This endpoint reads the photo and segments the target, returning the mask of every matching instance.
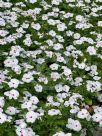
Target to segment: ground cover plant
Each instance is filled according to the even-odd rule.
[[[93,129],[97,127],[102,127],[102,51],[102,0],[0,0],[0,136],[93,136]]]

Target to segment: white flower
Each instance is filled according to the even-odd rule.
[[[94,112],[96,113],[100,113],[101,115],[102,111],[102,107],[97,106],[93,106]]]
[[[64,90],[67,94],[69,91],[70,87],[68,85],[64,85],[63,88],[63,92]]]
[[[4,71],[0,71],[0,84],[4,81],[6,77],[3,72]]]
[[[15,115],[15,114],[20,112],[18,111],[17,108],[10,106],[9,106],[5,112],[10,115]]]
[[[26,120],[29,124],[29,122],[34,123],[38,117],[38,113],[32,111],[28,111],[30,112],[27,112],[26,116]]]
[[[57,60],[58,62],[62,62],[65,63],[64,57],[60,56],[57,56]]]
[[[10,51],[10,55],[15,56],[19,56],[21,51],[23,51],[23,49],[18,45],[14,46],[12,46]]]
[[[75,80],[74,84],[76,85],[74,86],[80,86],[82,83],[83,79],[80,77],[76,77]]]
[[[87,49],[87,52],[91,55],[96,55],[96,50],[93,46],[89,46]]]
[[[72,136],[72,134],[70,133],[66,133],[65,135],[65,133],[61,131],[59,132],[58,132],[52,136]]]
[[[30,37],[26,37],[24,41],[23,39],[24,44],[28,46],[28,47],[31,46],[32,42],[31,38]]]
[[[27,132],[28,136],[37,136],[39,135],[35,135],[35,131],[34,133],[32,128],[27,128],[28,134]]]
[[[25,128],[17,127],[16,132],[17,136],[28,136],[28,132]]]
[[[83,42],[80,38],[79,40],[75,40],[73,43],[76,45],[77,44],[81,45]]]
[[[82,128],[80,122],[78,120],[74,120],[70,118],[68,120],[68,125],[67,123],[66,127],[71,129],[75,131],[80,131]]]
[[[92,116],[92,120],[96,122],[100,122],[102,119],[102,114],[98,113],[96,113]]]
[[[24,109],[30,109],[31,111],[32,105],[32,101],[25,101],[21,104],[21,108]]]
[[[75,33],[74,35],[74,39],[79,39],[80,38],[80,34],[79,33]]]
[[[92,81],[88,80],[87,83],[87,90],[92,92],[97,91],[101,91],[101,86],[102,86],[100,82],[96,81]]]
[[[17,73],[15,74],[21,74],[21,67],[18,65],[14,66],[12,66],[12,70],[15,72]]]
[[[48,20],[48,15],[44,14],[42,16],[42,20]]]
[[[92,1],[89,0],[85,0],[86,3],[90,3]]]
[[[12,100],[12,98],[16,100],[19,96],[19,92],[17,90],[13,89],[10,91],[4,92],[4,95],[8,96],[10,100],[11,98]]]
[[[77,15],[76,18],[76,20],[80,22],[83,21],[83,16],[79,15]]]
[[[21,122],[19,125],[19,127],[24,128],[28,127],[26,126],[28,125],[24,122]]]
[[[19,84],[20,83],[18,79],[11,79],[10,82],[8,82],[9,87],[12,88],[17,88]]]
[[[36,0],[29,0],[29,2],[33,4],[34,3],[38,1]]]
[[[36,92],[42,92],[43,87],[40,85],[38,84],[34,86]]]
[[[63,43],[64,42],[64,38],[60,35],[56,35],[56,39],[57,38],[59,42]]]
[[[75,113],[76,113],[81,109],[77,106],[73,107],[70,111],[70,113],[74,114]]]
[[[56,87],[55,88],[56,92],[61,92],[63,89],[62,84],[58,84],[54,86]]]
[[[53,96],[48,96],[47,99],[48,102],[52,103],[53,101]]]
[[[99,94],[98,98],[99,102],[102,102],[102,94]]]
[[[66,2],[75,2],[75,0],[66,0]]]
[[[17,90],[13,89],[10,91],[10,93],[12,97],[12,98],[17,99],[19,96],[19,92]]]
[[[85,109],[80,109],[82,110],[78,112],[77,117],[83,119],[87,118],[85,119],[87,119],[89,115],[89,112]]]
[[[51,70],[58,70],[59,65],[55,63],[54,63],[50,65]]]
[[[36,105],[39,101],[37,97],[36,96],[32,96],[31,98],[30,96],[30,101],[34,104]]]
[[[5,37],[9,32],[5,30],[0,30],[0,36]]]
[[[61,115],[61,114],[60,110],[54,109],[52,109],[48,111],[48,115],[52,116],[57,115]]]
[[[43,82],[45,84],[49,83],[48,82],[48,81],[47,77],[39,77],[38,80],[39,82]]]
[[[31,25],[33,29],[38,30],[40,30],[41,26],[39,23],[34,24],[33,22]]]
[[[37,59],[36,58],[36,62],[39,64],[41,64],[45,62],[45,59],[41,58]]]
[[[84,69],[85,67],[85,63],[84,62],[80,64],[78,64],[78,68],[80,69]]]
[[[59,43],[55,44],[54,44],[53,48],[56,50],[59,50],[63,48],[63,45]]]
[[[66,23],[61,23],[57,24],[57,27],[58,31],[63,31],[67,28],[65,24]]]
[[[53,52],[51,51],[45,51],[47,57],[52,58]]]
[[[56,80],[60,79],[60,74],[56,72],[52,72],[51,75],[51,79],[52,77],[53,81],[57,81]]]
[[[18,60],[17,59],[12,57],[8,57],[4,62],[5,66],[8,67],[12,67],[13,65],[13,67],[17,65],[18,65]]]
[[[5,121],[6,123],[7,118],[6,114],[0,112],[0,124],[4,123]]]
[[[50,34],[53,38],[54,37],[56,36],[56,32],[54,30],[50,30],[49,32],[49,36]]]
[[[102,27],[102,21],[98,21],[97,25],[100,27]]]
[[[0,97],[0,108],[4,106],[5,102],[4,97]]]
[[[5,24],[6,21],[2,18],[0,18],[0,26],[5,26],[6,22]]]
[[[70,69],[66,67],[62,67],[62,69],[64,69],[63,75],[64,74],[66,76],[68,76],[72,74],[72,71]]]
[[[32,74],[29,73],[25,73],[22,78],[22,81],[27,83],[31,83],[29,82],[33,81],[34,78],[33,78]]]
[[[63,1],[61,0],[52,0],[52,4],[54,5],[58,5]]]
[[[54,22],[56,21],[52,19],[48,19],[48,24],[53,26],[57,23]]]

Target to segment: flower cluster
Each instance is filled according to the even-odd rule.
[[[102,22],[101,18],[102,16],[101,12],[102,8],[101,4],[102,0],[20,0],[0,0],[0,72],[0,124],[1,136],[40,136],[91,136],[95,127],[102,127],[102,105],[101,107],[102,99]]]

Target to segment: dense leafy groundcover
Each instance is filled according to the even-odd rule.
[[[102,105],[101,107],[102,99],[102,5],[102,0],[0,0],[0,72],[0,136],[72,136],[93,136],[93,129],[102,126]]]

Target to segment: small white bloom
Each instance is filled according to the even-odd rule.
[[[74,39],[79,39],[80,38],[80,34],[79,33],[75,33],[74,35]]]
[[[0,112],[0,124],[4,123],[5,121],[6,123],[7,118],[6,114]]]
[[[41,26],[39,23],[34,24],[33,22],[31,25],[33,29],[38,30],[40,30]]]
[[[53,48],[56,50],[59,50],[63,48],[63,45],[59,43],[55,44],[54,44]]]
[[[57,81],[56,80],[60,79],[60,74],[56,72],[52,72],[51,75],[51,79],[52,77],[53,81]]]
[[[77,117],[83,119],[87,118],[85,119],[87,119],[89,115],[89,112],[85,109],[80,109],[82,110],[78,112]]]
[[[49,31],[49,36],[50,34],[53,38],[54,37],[56,36],[56,32],[52,30]]]
[[[31,98],[30,96],[30,101],[34,104],[36,105],[39,101],[37,97],[36,96],[32,96]]]
[[[58,132],[52,136],[72,136],[72,134],[70,133],[66,133],[65,135],[65,133],[61,131],[59,132]]]
[[[48,19],[48,24],[53,26],[57,23],[54,22],[56,21],[52,19]]]
[[[4,106],[5,102],[4,97],[0,97],[0,108]]]
[[[54,5],[58,5],[57,6],[63,1],[61,0],[52,0],[52,4]]]
[[[43,87],[40,85],[38,84],[34,86],[36,92],[42,92]]]
[[[8,82],[9,87],[12,88],[17,88],[19,84],[20,83],[18,79],[11,79],[10,82]]]
[[[4,81],[6,77],[3,72],[4,71],[0,71],[0,84]]]
[[[10,55],[15,56],[19,56],[21,51],[23,51],[23,49],[18,45],[14,46],[12,46],[10,51]]]
[[[83,16],[79,15],[77,15],[76,18],[76,20],[80,22],[83,21]]]
[[[10,106],[9,106],[5,112],[10,115],[15,115],[15,114],[20,112],[18,111],[17,108]]]
[[[67,28],[65,24],[66,23],[61,23],[57,24],[57,27],[58,31],[63,31]]]
[[[85,63],[84,62],[78,65],[79,70],[80,69],[84,69],[85,67]]]
[[[8,57],[4,62],[4,65],[7,67],[12,67],[18,65],[18,60],[16,58],[12,57]]]
[[[68,85],[64,85],[63,88],[63,92],[64,90],[67,94],[69,91],[70,87]]]
[[[68,120],[68,125],[67,123],[66,127],[71,129],[75,131],[80,131],[82,128],[80,122],[78,120],[74,120],[70,118]]]
[[[0,30],[0,36],[5,37],[9,32],[5,30]]]
[[[27,112],[26,116],[26,120],[29,124],[29,122],[34,123],[38,117],[38,113],[32,111],[28,111],[30,112]]]
[[[19,96],[19,92],[17,90],[13,89],[10,91],[4,92],[4,95],[8,96],[10,100],[11,98],[12,100],[12,98],[16,100]]]
[[[62,69],[64,69],[63,75],[64,74],[66,76],[68,76],[72,74],[72,71],[70,69],[66,67],[62,67]]]
[[[102,94],[99,94],[98,98],[99,102],[102,102]]]
[[[97,25],[100,27],[102,27],[102,21],[98,21]]]
[[[101,86],[102,86],[100,82],[96,81],[92,81],[88,80],[87,83],[87,90],[92,92],[97,91],[101,91]]]
[[[63,89],[62,84],[58,84],[54,86],[56,87],[55,88],[56,92],[61,92]]]
[[[92,120],[96,122],[100,122],[102,119],[102,114],[98,113],[96,113],[92,116]]]
[[[29,0],[29,2],[33,4],[34,3],[38,1],[36,0]]]
[[[55,63],[54,63],[50,65],[51,70],[58,70],[59,65]]]
[[[96,55],[96,50],[93,46],[89,46],[87,49],[87,52],[91,55]]]
[[[10,91],[10,93],[12,98],[17,99],[19,96],[19,92],[17,90],[13,89]]]
[[[57,115],[61,115],[61,114],[60,110],[54,109],[52,109],[48,111],[48,115],[52,116]]]
[[[85,0],[86,3],[90,3],[92,1],[89,0]]]
[[[33,78],[32,74],[29,73],[25,73],[22,78],[22,81],[27,83],[31,83],[29,82],[33,81],[34,78]]]

